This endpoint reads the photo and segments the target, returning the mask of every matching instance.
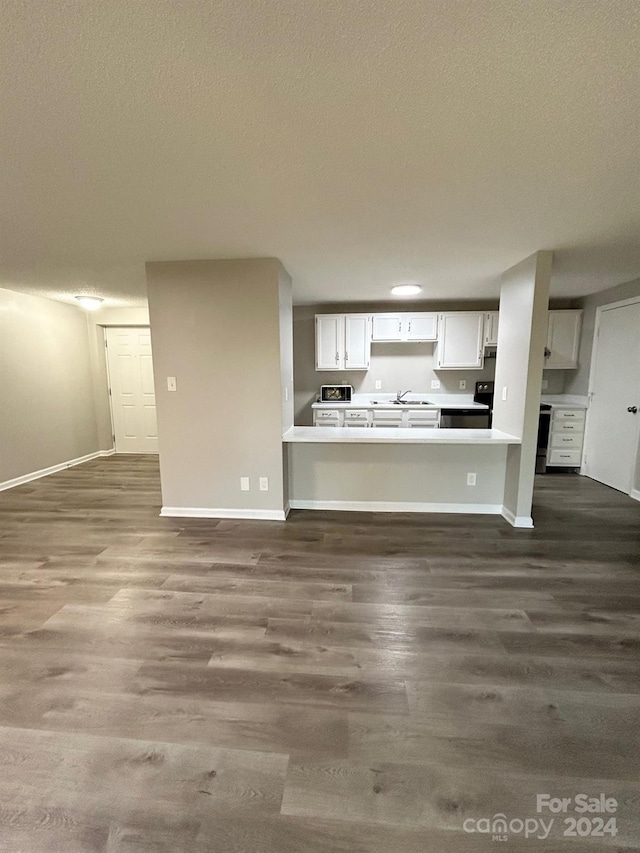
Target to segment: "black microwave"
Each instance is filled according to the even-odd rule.
[[[353,387],[349,385],[323,385],[321,387],[320,402],[327,403],[331,402],[350,403],[352,399]]]

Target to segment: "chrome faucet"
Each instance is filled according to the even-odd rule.
[[[399,404],[401,402],[403,397],[407,394],[410,393],[411,389],[409,389],[405,391],[398,390],[397,392],[397,396],[396,400]]]

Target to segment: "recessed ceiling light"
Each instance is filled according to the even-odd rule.
[[[82,307],[88,310],[95,310],[99,308],[103,302],[102,298],[90,296],[83,295],[74,296]]]
[[[398,285],[391,288],[391,293],[395,296],[410,296],[418,294],[422,291],[422,286],[415,284],[406,284],[402,285]]]

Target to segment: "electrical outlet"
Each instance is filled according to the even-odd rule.
[[[506,386],[505,385],[502,389],[502,401],[506,401],[507,399],[508,391],[508,387]]]
[[[249,491],[250,489],[250,482],[249,477],[241,477],[240,480],[240,487],[241,491]]]
[[[469,472],[467,475],[467,485],[470,486],[475,486],[476,484],[476,473],[474,472]]]
[[[167,390],[171,392],[173,392],[177,391],[177,386],[176,377],[167,377]]]
[[[259,487],[260,491],[267,491],[269,490],[269,486],[268,479],[267,477],[260,477],[259,480]]]
[[[438,390],[441,388],[441,384],[440,380],[436,379],[432,379],[434,380],[431,380],[431,390]]]
[[[376,380],[375,383],[375,390],[381,390],[382,388],[382,381],[380,380]]]
[[[463,379],[459,381],[459,389],[462,390],[466,390],[467,385],[466,380]]]

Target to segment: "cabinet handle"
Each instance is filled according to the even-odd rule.
[[[399,321],[399,324],[398,333],[401,333],[402,324],[400,319]]]
[[[336,363],[339,363],[339,353],[340,352],[336,351],[335,359]]]
[[[345,366],[348,363],[349,359],[348,351],[345,351]]]
[[[408,331],[410,334],[411,328],[411,321],[409,321],[408,327]]]

